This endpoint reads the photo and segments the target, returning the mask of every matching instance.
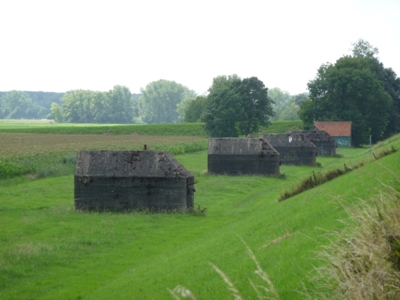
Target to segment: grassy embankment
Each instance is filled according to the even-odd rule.
[[[269,275],[282,299],[302,299],[303,284],[311,294],[316,284],[308,279],[316,266],[321,266],[325,263],[315,259],[315,252],[330,242],[326,234],[345,226],[339,220],[348,216],[341,203],[351,206],[380,192],[382,182],[392,187],[399,183],[395,175],[400,168],[399,152],[370,163],[341,177],[281,202],[277,202],[278,197],[286,190],[298,184],[312,173],[355,164],[362,160],[368,163],[373,157],[366,149],[337,149],[341,156],[333,158],[318,157],[322,167],[306,167],[282,166],[281,171],[287,179],[269,178],[258,176],[211,176],[206,174],[207,163],[206,150],[175,156],[186,168],[194,174],[199,182],[196,186],[195,204],[207,208],[205,217],[185,214],[107,213],[83,213],[73,211],[73,175],[34,180],[22,179],[8,179],[0,189],[0,219],[2,223],[0,234],[0,299],[115,299],[170,299],[167,288],[171,289],[180,284],[186,286],[200,299],[231,299],[232,296],[219,276],[208,263],[213,263],[225,272],[244,296],[253,299],[257,296],[249,283],[250,278],[258,285],[254,263],[246,253],[246,248],[241,239],[253,250],[262,267]],[[400,141],[393,139],[375,151],[392,146],[400,147]]]

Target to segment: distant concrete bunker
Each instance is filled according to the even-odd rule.
[[[256,138],[209,138],[208,157],[208,173],[219,174],[236,175],[247,174],[272,175],[278,176],[280,173],[280,155],[269,143],[262,139]]]
[[[263,138],[268,142],[279,152],[281,156],[281,160],[282,164],[305,165],[315,165],[316,163],[317,148],[304,134],[263,134],[259,136]]]
[[[291,131],[291,134],[304,134],[317,148],[317,155],[324,156],[335,156],[336,154],[336,147],[337,147],[335,139],[329,135],[326,131],[320,130],[300,130],[298,131]]]
[[[77,157],[74,181],[74,202],[76,210],[131,210],[143,208],[154,210],[168,210],[192,208],[194,203],[194,176],[179,163],[168,152],[147,150],[141,151],[78,151]]]

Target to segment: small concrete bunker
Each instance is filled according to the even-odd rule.
[[[293,131],[290,133],[295,134],[304,134],[317,148],[317,155],[322,156],[332,156],[336,155],[336,151],[337,145],[335,139],[329,135],[326,131],[322,130],[304,130],[300,131]]]
[[[316,161],[317,150],[316,146],[307,139],[304,135],[300,134],[263,134],[259,136],[263,138],[268,142],[280,153],[281,159],[282,164],[305,165],[315,165]]]
[[[141,151],[113,151],[103,150],[101,151],[78,151],[77,157],[74,181],[74,202],[76,210],[132,210],[136,209],[167,210],[192,208],[194,203],[194,176],[179,163],[168,152],[147,150]]]
[[[209,138],[208,157],[208,173],[219,174],[236,175],[247,174],[272,175],[278,176],[280,173],[280,155],[269,143],[262,139],[258,138]]]

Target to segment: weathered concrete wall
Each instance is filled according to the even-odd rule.
[[[302,131],[291,131],[292,134],[304,134],[317,148],[317,155],[322,156],[332,156],[336,155],[336,149],[337,145],[335,139],[329,135],[326,131],[320,130],[304,130]]]
[[[232,175],[249,174],[272,175],[278,176],[280,173],[280,157],[278,152],[265,141],[258,138],[215,138],[209,139],[208,158],[208,172],[215,174],[223,174]]]
[[[75,209],[82,210],[129,210],[142,208],[156,210],[184,209],[193,207],[194,201],[194,176],[181,165],[170,155],[166,152],[160,151],[78,151],[74,182]]]
[[[270,143],[280,154],[282,164],[307,165],[315,165],[316,161],[317,150],[316,146],[307,139],[304,135],[298,134],[262,134],[260,136]]]

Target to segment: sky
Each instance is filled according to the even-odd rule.
[[[351,54],[352,43],[362,38],[379,49],[379,58],[386,68],[392,68],[400,78],[400,0],[241,0],[199,0],[49,0],[0,0],[0,91],[20,90],[25,91],[65,92],[77,89],[108,91],[116,85],[127,86],[132,93],[138,93],[150,83],[162,79],[174,81],[187,87],[200,95],[206,94],[216,76],[237,74],[240,78],[257,77],[269,88],[277,87],[293,95],[307,92],[307,82],[315,78],[318,68],[326,62],[335,63],[340,57]]]

